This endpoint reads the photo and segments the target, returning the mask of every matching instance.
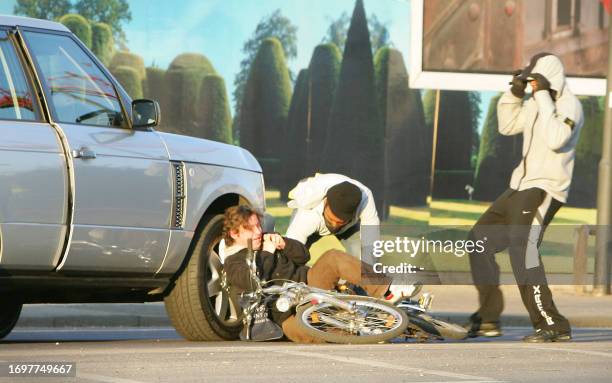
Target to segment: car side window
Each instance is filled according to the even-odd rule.
[[[55,112],[55,118],[58,122],[98,126],[128,128],[120,104],[120,100],[110,80],[76,42],[66,35],[47,34],[27,31],[25,34],[31,54],[37,65],[38,71],[44,82],[47,99],[51,107]]]
[[[25,120],[36,121],[38,118],[34,105],[34,99],[29,87],[22,67],[13,45],[6,31],[0,30],[0,120]]]

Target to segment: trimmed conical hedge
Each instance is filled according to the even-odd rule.
[[[274,187],[282,187],[282,173],[280,161],[282,155],[279,146],[285,139],[285,130],[291,95],[291,82],[282,46],[277,38],[270,38],[263,41],[251,66],[240,111],[240,137],[241,145],[255,155],[262,165],[267,185]]]
[[[113,68],[112,73],[132,99],[138,99],[143,97],[142,84],[139,74],[136,69],[126,66],[119,66]]]
[[[204,138],[226,143],[232,143],[231,116],[225,83],[223,77],[216,75],[208,75],[203,78],[199,99],[198,121],[202,124]]]
[[[161,68],[155,67],[146,67],[146,79],[144,83],[143,89],[144,97],[154,100],[156,100],[161,106],[165,103],[162,99],[164,94],[164,82],[165,70]]]
[[[320,164],[321,158],[325,145],[329,123],[329,119],[333,101],[339,77],[342,55],[336,44],[323,44],[316,47],[311,58],[308,71],[310,80],[309,84],[310,100],[309,109],[310,117],[309,115],[310,124],[306,140],[305,174],[313,174],[320,171]]]
[[[108,24],[96,22],[92,23],[92,51],[104,65],[109,65],[113,55],[114,45],[114,41],[111,28]]]
[[[165,74],[164,83],[164,104],[165,114],[167,117],[165,126],[168,131],[198,137],[204,137],[205,134],[203,130],[202,125],[198,119],[200,89],[204,77],[208,75],[215,75],[216,71],[208,59],[204,56],[200,54],[190,53],[186,53],[178,56],[173,60]]]
[[[146,70],[144,65],[144,61],[142,57],[134,53],[127,51],[117,51],[113,56],[110,63],[109,67],[111,71],[115,68],[121,66],[126,66],[135,69],[141,81],[146,78]]]
[[[169,66],[169,70],[181,69],[196,70],[201,71],[212,74],[216,73],[215,68],[207,57],[198,53],[184,53],[175,57]]]
[[[512,172],[521,160],[522,146],[522,134],[511,136],[503,136],[498,132],[497,105],[501,94],[491,99],[483,129],[480,143],[477,166],[475,174],[474,191],[474,198],[478,200],[487,201],[495,200],[502,192],[508,188]]]
[[[308,174],[306,170],[306,154],[308,129],[309,95],[309,72],[306,68],[299,72],[290,105],[287,124],[286,142],[283,148],[283,158],[284,182],[281,188],[281,200],[287,200],[288,191],[293,187],[303,178]]]
[[[578,98],[581,101],[584,113],[584,124],[581,130],[579,140],[576,147],[576,152],[573,176],[568,199],[568,205],[589,208],[596,208],[598,181],[598,166],[601,159],[602,151],[604,108],[603,110],[602,98],[582,96]]]
[[[64,25],[74,33],[88,48],[92,49],[92,28],[88,20],[82,16],[78,14],[67,14],[59,18],[59,22]]]
[[[425,206],[429,190],[429,185],[431,157],[431,135],[425,125],[420,93],[418,90],[411,90],[408,85],[408,76],[402,55],[399,51],[389,48],[382,48],[377,53],[374,60],[376,75],[376,86],[378,103],[382,124],[385,130],[385,190],[384,194],[386,204],[405,206]]]
[[[326,172],[342,173],[363,183],[373,191],[377,206],[380,212],[382,207],[383,187],[383,131],[379,120],[375,89],[374,71],[370,40],[366,16],[362,0],[357,0],[348,33],[341,67],[339,80],[330,116],[330,124],[325,148],[322,158],[321,169]]]

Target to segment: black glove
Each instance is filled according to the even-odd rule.
[[[519,98],[523,98],[525,95],[525,90],[527,83],[527,81],[521,78],[519,78],[519,76],[522,72],[523,71],[519,69],[512,73],[513,75],[512,81],[509,84],[513,86],[510,89],[511,93],[515,96]]]
[[[537,85],[535,86],[537,87],[535,91],[546,90],[546,91],[550,91],[550,83],[542,74],[538,73],[534,73],[529,76],[531,78],[536,81]]]

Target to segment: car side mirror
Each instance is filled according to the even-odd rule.
[[[132,127],[137,129],[153,127],[159,125],[161,118],[160,108],[158,103],[156,101],[147,99],[137,99],[132,101]]]

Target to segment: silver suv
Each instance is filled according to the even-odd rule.
[[[229,298],[218,247],[221,238],[223,211],[232,205],[247,204],[264,210],[264,185],[260,166],[251,154],[239,147],[188,137],[158,132],[153,129],[161,117],[156,101],[131,99],[100,61],[63,25],[49,21],[0,15],[0,339],[14,327],[24,303],[131,302],[164,301],[173,324],[184,337],[193,340],[235,339],[240,328],[239,311]]]

